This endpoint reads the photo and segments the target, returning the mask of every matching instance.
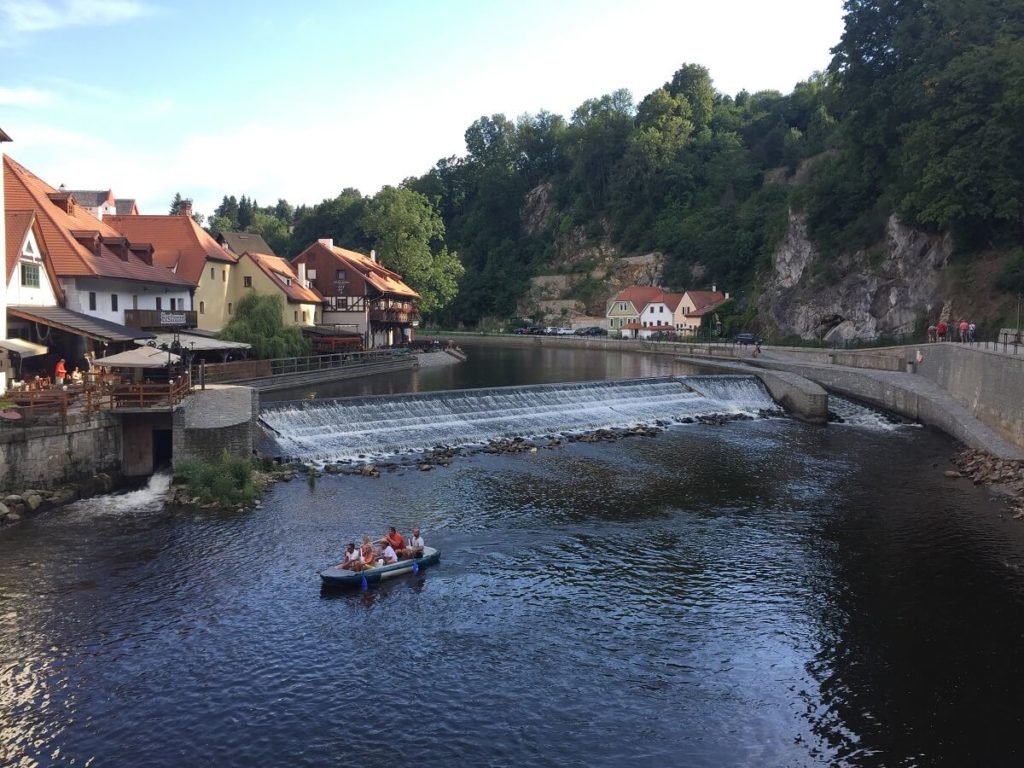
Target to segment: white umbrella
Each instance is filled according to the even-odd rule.
[[[181,359],[179,355],[159,349],[148,347],[140,347],[106,357],[94,360],[93,363],[98,366],[132,368],[165,368],[170,363],[178,363]]]

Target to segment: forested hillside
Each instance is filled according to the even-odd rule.
[[[738,308],[752,318],[762,275],[790,229],[790,211],[800,213],[820,257],[819,278],[838,279],[855,264],[872,265],[891,214],[922,233],[951,233],[955,260],[968,261],[981,252],[1002,252],[1001,267],[985,288],[1012,294],[1024,288],[1024,6],[1019,0],[845,0],[845,29],[829,68],[796,85],[792,92],[719,93],[707,69],[686,63],[659,88],[638,100],[622,89],[587,100],[567,117],[544,111],[512,118],[499,114],[479,118],[465,131],[466,155],[441,159],[428,173],[370,198],[350,189],[316,206],[293,211],[283,200],[270,210],[226,197],[210,227],[249,227],[287,254],[300,251],[311,239],[327,236],[354,248],[376,247],[386,264],[403,267],[394,232],[412,228],[421,244],[414,260],[425,276],[444,286],[430,308],[441,322],[473,324],[488,316],[510,317],[532,276],[568,268],[586,271],[588,263],[559,264],[569,244],[604,243],[622,255],[660,252],[666,257],[663,282],[672,289],[729,285],[743,297]],[[464,270],[456,294],[452,274],[455,253]],[[844,258],[860,250],[867,254],[861,262]],[[579,290],[601,290],[584,280]]]

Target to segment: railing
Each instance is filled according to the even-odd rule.
[[[4,399],[18,406],[20,414],[34,417],[58,413],[64,416],[67,412],[71,398],[68,392],[58,389],[49,389],[47,390],[13,391],[8,393]]]
[[[105,408],[113,409],[124,408],[136,408],[173,407],[192,391],[191,383],[186,376],[170,382],[117,384],[106,390],[86,390],[87,407],[91,410]]]
[[[281,375],[326,370],[364,364],[402,356],[408,354],[408,349],[387,349],[358,352],[348,352],[306,357],[271,359],[272,375]]]

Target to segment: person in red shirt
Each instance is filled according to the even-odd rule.
[[[398,533],[395,527],[391,526],[388,533],[385,538],[386,541],[391,544],[392,548],[397,552],[405,548],[405,543],[404,539],[400,533]]]
[[[54,375],[55,384],[59,386],[63,385],[66,377],[66,372],[65,361],[62,357],[58,362],[55,368]]]
[[[937,333],[938,341],[945,341],[947,332],[947,325],[944,321],[940,321],[937,326]]]

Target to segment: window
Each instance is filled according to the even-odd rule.
[[[299,319],[299,315],[298,311],[295,311],[294,314],[294,321],[297,323]]]
[[[222,269],[222,282],[226,282],[226,269]]]
[[[132,298],[132,309],[137,311],[138,307],[138,295],[133,295]]]
[[[243,276],[243,286],[246,288],[252,288],[252,276]]]
[[[111,294],[111,312],[118,312],[118,294]]]
[[[171,298],[170,301],[170,309],[173,311],[177,309],[177,303],[178,303],[175,298]]]
[[[40,287],[39,264],[21,264],[21,285],[27,287]]]
[[[96,292],[89,292],[89,310],[95,311],[97,306],[96,296]]]
[[[663,305],[659,305],[659,313],[664,313],[665,308]]]
[[[305,325],[308,321],[307,319],[308,315],[307,311],[304,310],[302,313],[302,321]]]
[[[231,315],[233,310],[233,304],[229,302],[228,305],[228,314]]]
[[[307,275],[309,280],[315,280],[317,274],[315,269],[307,269]]]
[[[155,305],[157,310],[161,310],[162,308],[162,297],[156,297],[155,300]]]
[[[205,303],[204,301],[200,301],[199,306],[199,313],[201,314],[205,314]]]
[[[214,279],[215,279],[215,269],[216,268],[212,267],[210,269],[211,276],[211,280]]]

